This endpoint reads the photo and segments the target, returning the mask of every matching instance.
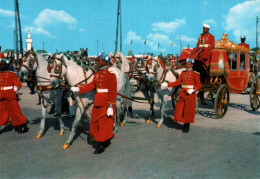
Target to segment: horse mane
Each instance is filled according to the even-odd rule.
[[[158,61],[160,65],[161,65],[164,70],[165,68],[165,66],[161,60],[159,56],[158,59]]]
[[[89,68],[89,66],[83,63],[79,60],[75,58],[76,57],[71,54],[67,53],[63,53],[64,56],[69,60],[73,59],[71,60],[74,61],[77,65],[82,67],[86,70],[90,69]]]

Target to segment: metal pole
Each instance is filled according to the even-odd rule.
[[[122,52],[122,18],[121,5],[121,0],[120,1],[120,14],[119,12],[120,18],[120,52]]]
[[[13,53],[16,53],[18,59],[18,38],[17,29],[18,31],[17,26],[17,5],[16,0],[14,1],[15,9],[15,50],[14,48],[15,52]]]
[[[21,27],[20,16],[19,11],[19,7],[18,0],[16,0],[17,6],[17,13],[18,17],[17,15],[18,19],[19,31],[19,35],[20,39],[19,37],[20,41],[20,51],[22,58],[23,56],[23,47],[22,38]]]
[[[259,19],[257,15],[256,18],[256,48],[258,48],[258,24],[260,17]]]
[[[98,39],[97,42],[97,55],[99,53],[98,48]]]
[[[120,0],[118,0],[118,4],[117,15],[117,20],[116,33],[116,39],[115,50],[115,54],[117,52],[117,48],[118,38],[118,30],[119,16],[119,12],[120,4]]]
[[[182,47],[181,36],[180,37],[180,55],[181,53]]]

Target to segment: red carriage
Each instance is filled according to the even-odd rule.
[[[179,61],[183,60],[193,55],[195,62],[194,67],[196,67],[197,71],[202,72],[203,78],[201,91],[208,92],[208,96],[214,104],[215,113],[218,118],[222,118],[226,113],[228,108],[230,97],[230,92],[235,93],[242,93],[248,86],[250,79],[250,49],[236,44],[232,41],[228,41],[227,34],[223,34],[223,38],[219,41],[215,41],[215,48],[211,50],[209,59],[205,61],[200,58],[200,52],[204,49],[202,48],[195,52],[191,49],[183,49],[183,50],[180,56]],[[250,104],[253,110],[257,110],[260,106],[260,102],[259,98],[260,92],[260,76],[256,76],[251,82],[250,97]]]

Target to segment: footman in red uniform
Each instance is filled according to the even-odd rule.
[[[88,92],[96,89],[96,93],[94,101],[94,105],[92,110],[90,126],[90,134],[96,142],[99,142],[97,147],[94,153],[97,154],[104,152],[105,148],[109,147],[110,141],[113,137],[113,130],[115,114],[115,107],[117,92],[117,82],[115,74],[108,71],[108,67],[107,65],[110,61],[110,57],[103,52],[99,54],[96,60],[97,67],[99,71],[95,75],[92,82],[81,87],[71,87],[71,91],[75,92],[79,92],[80,94]]]
[[[201,88],[200,77],[199,73],[195,71],[192,70],[193,65],[194,63],[194,59],[187,58],[186,65],[187,70],[183,71],[180,75],[176,82],[168,83],[165,82],[160,85],[163,87],[173,87],[177,86],[181,84],[181,89],[179,93],[179,98],[178,98],[176,106],[174,115],[174,119],[176,122],[180,122],[184,123],[182,131],[185,133],[189,132],[189,128],[190,124],[194,122],[196,103],[196,92]]]
[[[10,62],[7,58],[3,58],[1,59],[0,60],[0,110],[0,126],[5,125],[9,123],[9,118],[10,118],[15,129],[18,133],[24,133],[28,131],[28,128],[26,124],[27,119],[21,112],[21,111],[17,98],[16,91],[18,91],[22,86],[22,85],[15,73],[7,70]]]
[[[249,46],[246,42],[245,44],[246,37],[247,36],[243,35],[241,37],[241,43],[238,45],[243,46],[245,46],[243,47],[249,48]]]

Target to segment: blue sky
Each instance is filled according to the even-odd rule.
[[[180,47],[195,47],[199,34],[202,33],[202,26],[204,22],[211,26],[210,33],[214,35],[216,40],[220,40],[223,33],[228,33],[228,38],[236,43],[240,43],[240,36],[244,35],[248,36],[246,42],[252,47],[256,47],[256,16],[260,17],[260,0],[172,0],[121,0],[122,18],[122,31],[123,53],[127,54],[128,50],[133,49],[134,54],[138,54],[145,51],[155,53],[161,52],[165,55],[172,52],[176,54],[180,52]],[[33,41],[33,45],[36,50],[43,48],[44,41],[44,49],[49,52],[72,50],[78,50],[81,48],[89,48],[89,55],[97,55],[99,51],[114,52],[115,48],[117,0],[19,0],[19,4],[21,19],[23,43],[25,49],[25,41],[29,28]],[[14,9],[14,4],[13,0],[0,0],[0,17],[1,21],[0,32],[0,44],[3,49],[13,49]],[[180,46],[180,35],[181,37],[182,46]],[[131,40],[134,42],[130,45]],[[145,39],[147,43],[144,45]]]

